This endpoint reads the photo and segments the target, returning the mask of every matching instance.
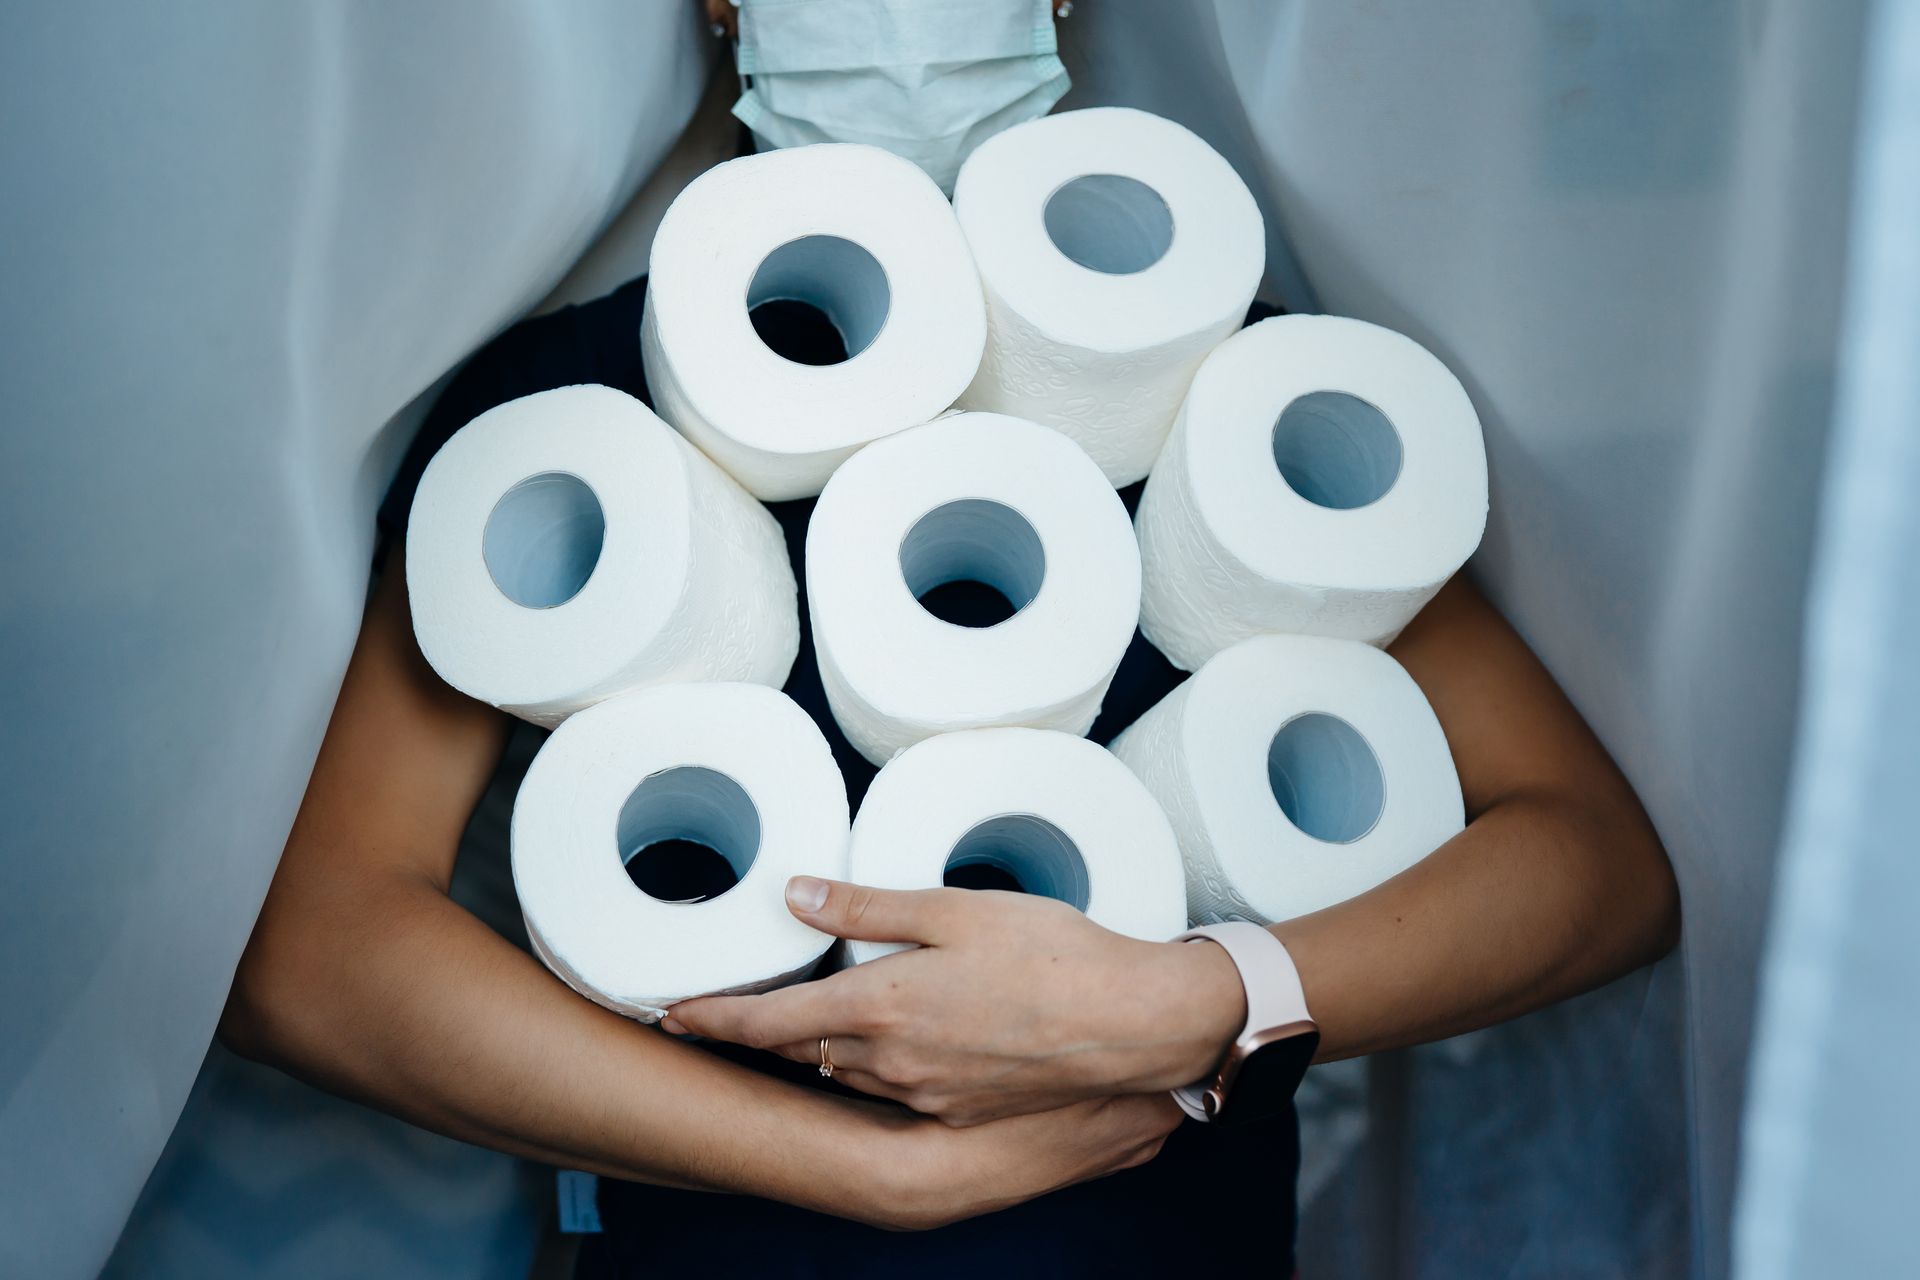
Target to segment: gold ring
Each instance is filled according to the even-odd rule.
[[[819,1041],[820,1063],[818,1069],[820,1075],[830,1080],[834,1074],[835,1068],[830,1056],[830,1037],[822,1036]]]

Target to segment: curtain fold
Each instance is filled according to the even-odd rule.
[[[185,1101],[296,808],[359,620],[373,537],[372,513],[403,433],[383,426],[476,345],[544,295],[672,144],[701,90],[712,45],[693,5],[508,1],[393,5],[140,4],[77,0],[0,8],[0,405],[0,542],[8,551],[0,602],[0,761],[8,820],[0,887],[0,1274],[57,1277],[97,1273]]]
[[[1894,1276],[1920,1273],[1920,1248],[1910,1219],[1920,1180],[1920,1112],[1913,1099],[1914,1058],[1920,1054],[1920,955],[1913,946],[1913,915],[1920,898],[1920,668],[1914,663],[1920,624],[1920,184],[1920,5],[1882,2],[1874,11],[1868,42],[1831,461],[1821,496],[1813,590],[1808,606],[1802,719],[1768,946],[1748,1102],[1736,1238],[1737,1274],[1747,1280],[1809,1276]]]
[[[1063,106],[1115,100],[1171,114],[1213,141],[1253,183],[1280,245],[1268,287],[1294,306],[1356,316],[1411,334],[1462,377],[1485,426],[1492,486],[1489,534],[1470,570],[1544,660],[1633,781],[1675,861],[1687,917],[1681,954],[1604,990],[1503,1027],[1373,1064],[1363,1103],[1346,1077],[1310,1091],[1304,1143],[1315,1179],[1302,1215],[1302,1273],[1446,1278],[1724,1275],[1754,990],[1796,723],[1801,618],[1826,436],[1843,272],[1864,3],[1739,0],[1677,6],[1646,0],[1329,5],[1303,0],[1110,1],[1078,10],[1061,34],[1076,89]]]

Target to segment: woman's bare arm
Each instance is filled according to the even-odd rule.
[[[1473,1030],[1589,989],[1659,957],[1675,944],[1679,917],[1676,883],[1656,835],[1623,776],[1525,644],[1468,582],[1457,578],[1424,610],[1391,650],[1422,688],[1446,732],[1461,778],[1469,821],[1464,831],[1407,872],[1359,897],[1273,928],[1293,954],[1322,1037],[1321,1058],[1345,1057]],[[1238,974],[1221,948],[1136,942],[1103,929],[1061,904],[1019,895],[951,890],[896,893],[832,883],[819,904],[790,902],[799,918],[842,936],[930,943],[782,993],[683,1002],[672,1010],[667,1026],[804,1056],[807,1036],[833,1035],[836,1059],[859,1086],[960,1123],[1055,1106],[1080,1097],[1183,1085],[1210,1071],[1246,1015]]]
[[[1630,786],[1539,661],[1481,594],[1461,577],[1444,589],[1390,649],[1424,691],[1445,730],[1460,776],[1468,821],[1467,829],[1408,871],[1358,898],[1273,928],[1294,955],[1323,1034],[1321,1058],[1339,1058],[1436,1039],[1493,1024],[1590,989],[1660,957],[1676,944],[1680,919],[1677,886],[1661,844]]]
[[[232,989],[220,1034],[235,1050],[442,1133],[536,1159],[657,1184],[752,1193],[893,1227],[929,1225],[1002,1205],[1149,1157],[1176,1120],[1163,1109],[1123,1105],[1034,1117],[1031,1125],[989,1131],[971,1148],[945,1145],[949,1130],[885,1107],[845,1101],[785,1084],[691,1048],[583,1000],[446,896],[459,837],[501,754],[506,718],[445,686],[414,645],[404,588],[396,571],[376,589],[298,818]]]

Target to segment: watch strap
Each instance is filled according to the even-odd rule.
[[[1263,1032],[1293,1024],[1312,1024],[1297,969],[1284,944],[1266,928],[1249,922],[1227,922],[1195,928],[1174,938],[1175,942],[1210,941],[1224,948],[1241,976],[1247,1007],[1247,1021],[1225,1056],[1229,1060]],[[1205,1095],[1220,1084],[1219,1072],[1194,1084],[1171,1091],[1176,1102],[1188,1116],[1204,1121],[1212,1119]]]

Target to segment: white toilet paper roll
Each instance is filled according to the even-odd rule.
[[[1004,887],[1065,901],[1115,932],[1154,941],[1170,939],[1185,927],[1185,899],[1179,847],[1160,805],[1131,773],[1107,751],[1082,737],[1051,731],[1001,727],[950,734],[923,741],[895,757],[875,778],[853,826],[849,873],[855,883],[891,889],[938,888],[952,872],[980,876],[979,887]],[[855,963],[903,949],[901,944],[851,941],[848,952]]]
[[[1066,439],[1032,423],[999,415],[957,413],[872,445],[841,468],[821,496],[808,528],[806,576],[814,640],[823,686],[836,719],[856,749],[877,764],[920,739],[958,729],[1018,724],[1083,733],[1090,727],[1137,622],[1140,566],[1123,505],[1084,453]],[[1002,595],[1015,613],[992,627],[961,626],[933,614],[920,600],[936,587],[955,582],[981,583]]]
[[[1195,924],[1241,919],[1267,923],[1307,914],[1357,895],[1408,868],[1462,829],[1464,820],[1459,782],[1443,731],[1417,685],[1390,655],[1358,642],[1299,636],[1263,636],[1223,651],[1116,738],[1111,749],[1161,802],[1178,836],[1186,868],[1188,911]]]
[[[847,878],[848,807],[844,783],[824,738],[806,713],[779,691],[749,684],[690,684],[645,689],[604,702],[570,719],[542,746],[518,791],[511,823],[513,875],[530,939],[545,964],[582,995],[627,1016],[654,1022],[674,1001],[704,994],[734,994],[768,989],[809,973],[834,940],[794,919],[783,902],[786,880],[794,874]],[[724,858],[737,882],[703,901],[666,901],[644,892],[625,865],[651,859],[700,857],[682,843],[691,841]]]
[[[798,651],[797,591],[782,534],[769,512],[634,398],[605,386],[583,385],[542,392],[494,408],[464,427],[435,455],[422,477],[410,514],[406,547],[407,580],[417,640],[429,663],[453,688],[548,727],[588,705],[630,688],[673,681],[740,680],[780,687]]]
[[[1228,339],[1202,365],[1140,503],[1136,521],[1144,563],[1142,632],[1178,666],[1192,671],[1217,651],[1249,635],[1273,632],[1320,634],[1386,645],[1472,553],[1485,530],[1488,476],[1479,420],[1462,386],[1441,362],[1409,338],[1361,321],[1327,316],[1287,316],[1265,320]]]
[[[1124,107],[1058,113],[1007,130],[983,142],[962,166],[953,203],[985,284],[989,335],[984,360],[960,405],[1024,416],[1064,433],[1084,447],[1115,487],[1138,481],[1151,468],[1194,372],[1207,353],[1242,324],[1264,271],[1265,238],[1259,206],[1231,166],[1195,134],[1166,119]]]
[[[641,342],[649,390],[662,415],[756,495],[768,502],[816,495],[841,461],[872,440],[928,420],[951,406],[977,369],[986,334],[979,280],[951,208],[934,183],[914,164],[875,147],[826,143],[766,153],[718,165],[688,185],[667,211],[654,240]],[[827,366],[797,363],[767,347],[749,320],[751,309],[775,300],[808,304],[823,313],[843,338],[849,357]]]

